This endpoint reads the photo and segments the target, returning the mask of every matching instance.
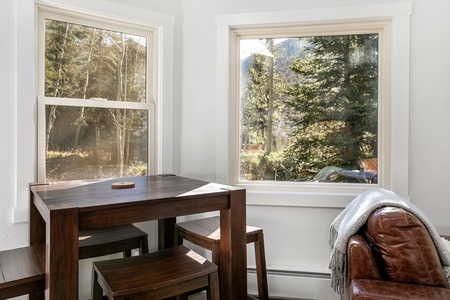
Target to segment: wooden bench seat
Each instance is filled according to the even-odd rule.
[[[186,240],[196,245],[212,251],[212,262],[220,267],[220,243],[221,239],[220,230],[220,217],[216,216],[214,217],[204,218],[185,222],[177,223],[175,227],[175,244],[179,245],[183,244],[183,240]],[[248,226],[247,224],[246,230],[247,244],[254,243],[258,294],[258,300],[269,300],[267,274],[265,256],[263,228]]]
[[[79,259],[89,258],[123,252],[124,257],[130,257],[132,249],[139,249],[139,254],[143,254],[148,253],[148,234],[131,224],[115,227],[90,230],[82,230],[79,234]]]
[[[208,300],[220,300],[217,266],[193,251],[183,246],[175,247],[143,255],[105,261],[93,262],[94,271],[92,300],[101,300],[103,292],[108,296],[109,300],[120,299],[134,300],[153,299],[163,299],[176,296],[180,299],[187,299],[185,293],[201,288],[206,288]]]
[[[37,298],[44,299],[45,279],[45,245],[39,245],[37,246],[26,247],[3,251],[0,251],[0,300],[7,299],[27,294],[36,294]]]
[[[34,294],[36,299],[44,299],[45,281],[45,262],[46,256],[44,243],[42,245],[19,248],[0,252],[0,300],[7,299],[28,294]],[[79,258],[81,259],[94,257],[123,252],[124,256],[131,256],[131,250],[135,249],[139,249],[140,254],[148,253],[148,238],[146,233],[135,226],[130,224],[130,225],[101,229],[80,231],[79,244]]]

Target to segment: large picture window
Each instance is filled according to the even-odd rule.
[[[378,4],[263,12],[222,14],[216,17],[217,36],[216,133],[216,175],[217,181],[244,187],[247,191],[247,204],[252,205],[266,205],[332,207],[344,207],[357,195],[367,190],[379,187],[393,190],[403,195],[408,195],[409,170],[409,40],[412,6],[410,2]]]
[[[38,175],[40,181],[58,181],[146,175],[155,172],[155,148],[154,133],[155,128],[154,94],[155,79],[153,70],[155,57],[153,50],[154,38],[154,29],[147,27],[99,18],[91,19],[84,16],[61,14],[41,11],[39,15],[38,56]]]
[[[376,29],[373,33],[331,34],[322,33],[327,29],[322,27],[320,35],[300,35],[276,34],[269,37],[253,32],[248,39],[245,33],[238,33],[240,75],[239,86],[240,113],[239,124],[240,133],[239,170],[239,180],[257,181],[261,180],[311,182],[364,183],[372,184],[378,182],[378,165],[379,53],[379,35]]]

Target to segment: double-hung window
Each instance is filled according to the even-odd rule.
[[[38,180],[45,182],[147,175],[155,173],[156,156],[155,129],[156,124],[155,105],[157,81],[156,75],[156,39],[155,28],[102,17],[57,10],[41,10],[38,14],[38,73],[37,77],[38,111]]]

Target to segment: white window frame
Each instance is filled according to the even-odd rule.
[[[37,170],[37,83],[37,26],[38,14],[40,10],[55,12],[74,12],[85,16],[109,18],[118,22],[122,21],[156,28],[155,35],[157,42],[154,49],[157,54],[157,68],[154,68],[154,76],[159,79],[156,84],[158,93],[154,99],[154,108],[156,116],[154,134],[157,142],[156,161],[156,173],[173,173],[173,97],[174,93],[173,78],[173,65],[175,17],[104,0],[88,1],[79,1],[70,6],[59,4],[60,0],[55,0],[51,2],[35,0],[33,5],[27,6],[30,2],[16,9],[18,23],[17,30],[17,45],[19,45],[17,53],[17,83],[18,112],[17,121],[18,126],[17,131],[18,145],[31,145],[19,148],[17,153],[16,200],[16,205],[14,209],[14,223],[28,222],[29,194],[29,183],[38,181]]]
[[[249,204],[271,205],[345,207],[355,196],[366,190],[379,187],[393,190],[408,197],[409,154],[409,50],[410,16],[412,12],[412,4],[408,2],[401,3],[284,11],[220,15],[216,17],[217,33],[217,126],[216,157],[217,181],[239,186],[247,189],[247,199]],[[269,38],[271,33],[277,36],[285,34],[289,36],[292,31],[318,34],[323,29],[324,34],[337,33],[380,33],[379,126],[379,162],[380,182],[375,184],[310,183],[263,181],[239,181],[239,91],[238,40],[242,37],[251,37],[253,33],[263,32]],[[227,129],[221,124],[228,124]]]
[[[158,99],[158,78],[156,70],[158,70],[158,51],[157,28],[146,25],[143,25],[105,17],[101,18],[93,15],[46,7],[40,7],[37,18],[38,29],[37,46],[37,92],[38,96],[37,107],[38,114],[37,123],[37,146],[38,182],[46,182],[46,106],[49,105],[104,108],[133,109],[148,111],[148,152],[147,171],[148,175],[154,175],[157,171],[157,141],[155,133],[157,124],[157,117],[155,109],[155,99]],[[80,99],[49,97],[45,96],[45,19],[56,20],[85,26],[98,28],[142,36],[147,39],[146,55],[147,59],[146,66],[146,98],[144,102],[97,101],[86,99]]]

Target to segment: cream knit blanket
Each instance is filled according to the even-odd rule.
[[[330,226],[330,230],[329,245],[332,250],[328,266],[331,271],[331,286],[335,292],[342,294],[344,290],[345,281],[347,277],[347,247],[348,239],[358,231],[366,222],[371,213],[378,208],[389,206],[401,208],[411,213],[421,221],[428,230],[436,246],[442,264],[446,272],[448,278],[450,278],[450,253],[445,246],[441,238],[434,227],[425,215],[414,205],[409,201],[391,191],[383,189],[375,189],[363,193],[354,199],[337,217]]]

